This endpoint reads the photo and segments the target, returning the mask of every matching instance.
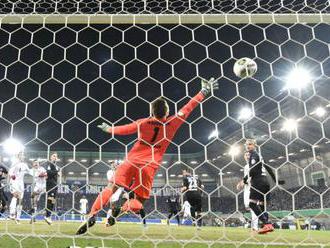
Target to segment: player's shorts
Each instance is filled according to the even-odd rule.
[[[46,187],[43,185],[35,185],[33,189],[33,193],[37,194],[41,194],[46,192]]]
[[[261,201],[270,200],[269,194],[267,194],[270,190],[270,186],[268,181],[266,177],[264,176],[253,179],[251,182],[250,195],[250,199],[253,200]]]
[[[19,193],[21,197],[22,198],[23,198],[24,192],[24,183],[19,182],[17,181],[13,181],[11,182],[10,183],[10,191],[12,194],[17,193]]]
[[[58,187],[56,186],[58,185],[47,185],[46,188],[47,198],[50,197],[56,198],[57,194]]]
[[[81,209],[80,212],[80,214],[85,215],[87,214],[87,209]]]
[[[186,199],[189,203],[193,209],[194,211],[201,212],[202,208],[202,200],[201,193],[197,191],[188,191],[186,194]]]
[[[116,170],[113,180],[115,184],[123,187],[127,189],[131,189],[135,194],[141,198],[145,199],[149,199],[151,190],[153,183],[155,173],[157,169],[153,168],[149,166],[143,166],[141,165],[135,166],[130,163],[126,161],[119,166]],[[133,180],[133,184],[131,184]]]

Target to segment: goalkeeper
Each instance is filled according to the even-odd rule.
[[[132,189],[136,197],[128,200],[123,204],[113,217],[117,217],[122,212],[130,211],[138,213],[143,209],[143,203],[148,199],[152,187],[155,174],[161,164],[163,155],[180,126],[181,126],[198,104],[202,102],[213,90],[218,89],[218,83],[213,77],[208,81],[202,79],[202,90],[195,96],[175,115],[169,117],[169,106],[164,98],[159,98],[152,103],[152,116],[147,118],[137,120],[129,124],[114,127],[104,123],[98,127],[103,131],[113,135],[129,135],[137,133],[138,139],[131,150],[129,151],[125,160],[117,169],[113,178],[114,182],[111,187],[107,187],[99,194],[92,207],[88,218],[79,228],[76,233],[78,235],[86,232],[88,228],[95,224],[95,215],[108,203],[110,198],[119,188]],[[116,222],[111,221],[112,225]],[[131,182],[134,184],[130,186]]]

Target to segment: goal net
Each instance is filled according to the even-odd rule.
[[[330,24],[330,2],[326,0],[239,0],[231,1],[209,0],[41,0],[2,0],[0,5],[0,164],[9,170],[13,160],[6,152],[5,141],[10,138],[18,139],[25,147],[25,160],[30,168],[32,161],[37,160],[45,168],[51,154],[57,151],[59,175],[56,202],[50,227],[42,220],[47,201],[45,194],[40,195],[35,222],[30,223],[31,195],[34,180],[28,174],[24,179],[25,187],[20,225],[9,219],[10,189],[6,179],[1,180],[1,190],[9,198],[4,212],[0,218],[0,243],[7,247],[187,247],[329,247],[330,213],[330,78]],[[174,114],[200,90],[200,79],[218,78],[220,88],[199,105],[181,127],[172,141],[156,174],[150,199],[145,203],[146,227],[142,224],[141,215],[127,214],[119,217],[115,226],[105,228],[106,207],[97,216],[97,224],[83,236],[76,236],[75,232],[84,217],[81,213],[81,198],[87,198],[89,210],[98,193],[108,184],[106,174],[113,163],[120,164],[137,139],[136,135],[123,136],[109,135],[96,128],[104,121],[112,125],[122,125],[150,115],[150,103],[162,95],[168,101],[170,114]],[[250,230],[251,214],[244,206],[243,192],[236,189],[236,184],[243,178],[245,139],[255,139],[265,164],[272,168],[279,180],[284,180],[285,184],[272,183],[265,207],[276,230],[267,236],[253,234]],[[198,176],[202,183],[202,229],[194,227],[189,219],[182,223],[183,212],[179,212],[167,221],[170,209],[168,199],[173,196],[179,199],[179,207],[183,205],[185,195],[180,192],[185,169]],[[239,79],[232,71],[236,60],[243,57],[251,58],[257,63],[258,71],[252,78]],[[180,227],[176,227],[176,215],[180,217]]]

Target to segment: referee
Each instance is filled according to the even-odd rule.
[[[46,193],[47,201],[46,212],[45,221],[50,225],[52,224],[51,215],[51,214],[54,210],[56,199],[58,187],[57,180],[58,180],[59,170],[56,164],[58,160],[58,154],[56,153],[52,153],[50,157],[50,162],[49,160],[46,164],[47,179],[46,180]]]
[[[185,193],[185,197],[191,206],[191,215],[197,226],[199,229],[202,225],[201,213],[202,209],[202,194],[201,189],[205,188],[201,181],[198,177],[197,175],[193,175],[185,170],[183,170],[183,184],[181,190],[182,193]]]

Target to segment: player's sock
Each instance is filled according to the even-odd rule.
[[[108,202],[113,193],[112,189],[111,189],[107,187],[103,189],[103,190],[98,196],[94,202],[90,212],[90,215],[93,216],[97,214]]]
[[[194,224],[196,225],[196,219],[195,210],[192,206],[191,209],[190,207],[191,215],[193,223]]]
[[[180,218],[178,212],[176,215],[176,219],[179,226],[180,224]]]
[[[172,216],[172,211],[168,216],[167,224],[169,225],[170,224],[170,220]]]
[[[17,199],[16,197],[12,197],[10,205],[10,214],[11,216],[15,216],[16,215]]]
[[[50,217],[51,215],[51,213],[53,210],[54,205],[52,200],[50,199],[48,199],[47,202],[46,213],[46,217]]]
[[[265,206],[263,205],[259,205],[263,214],[267,224],[268,222],[269,224],[269,217],[267,212],[265,212]]]
[[[17,205],[17,211],[16,209],[17,212],[16,219],[19,220],[21,216],[22,209],[22,205],[18,204],[20,205]]]
[[[202,215],[198,214],[197,217],[197,226],[200,227],[202,226]]]
[[[260,207],[261,206],[253,202],[250,202],[249,206],[253,211],[256,215],[263,224],[268,224],[268,220]]]
[[[258,217],[257,217],[252,209],[250,209],[251,215],[251,228],[254,230],[258,230]]]
[[[111,215],[112,217],[112,209],[110,208],[107,212],[107,217],[106,215],[107,220]]]
[[[119,201],[121,197],[123,192],[124,192],[124,188],[123,187],[119,187],[114,194],[113,193],[110,199],[110,202],[113,203]]]

